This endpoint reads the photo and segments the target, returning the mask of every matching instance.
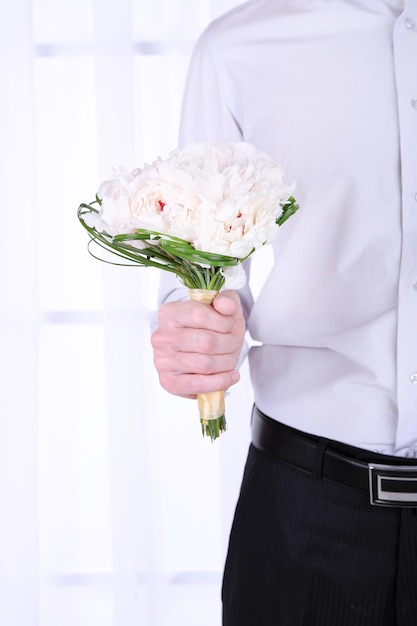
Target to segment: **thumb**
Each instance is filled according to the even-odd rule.
[[[227,316],[234,316],[241,312],[241,308],[240,299],[238,295],[235,291],[231,290],[226,290],[221,292],[213,301],[213,308],[221,314]]]

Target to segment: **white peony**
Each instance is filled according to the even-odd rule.
[[[221,142],[215,144],[193,143],[180,150],[172,151],[166,160],[158,159],[151,164],[130,173],[123,169],[118,170],[114,179],[103,183],[99,188],[98,195],[102,201],[100,215],[103,228],[110,234],[133,233],[137,229],[146,229],[187,240],[198,250],[242,259],[266,243],[270,243],[277,237],[278,229],[276,222],[282,211],[282,206],[292,194],[293,186],[284,185],[282,168],[267,155],[248,142]]]

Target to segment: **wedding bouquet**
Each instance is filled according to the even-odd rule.
[[[171,152],[166,159],[158,159],[131,172],[121,168],[115,172],[114,178],[101,183],[93,203],[81,204],[78,210],[78,218],[90,237],[89,250],[92,255],[103,260],[92,251],[91,243],[119,257],[120,261],[106,261],[120,265],[138,265],[157,268],[174,273],[189,290],[190,298],[211,304],[221,288],[240,289],[246,280],[242,262],[263,245],[273,242],[278,234],[278,229],[298,208],[292,193],[294,188],[283,183],[283,168],[249,142],[220,142],[215,144],[193,143]],[[226,429],[224,390],[198,395],[200,419],[203,434],[214,440]]]

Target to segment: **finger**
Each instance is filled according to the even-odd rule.
[[[218,296],[214,299],[213,304],[214,309],[220,313],[225,316],[229,316],[234,317],[237,315],[241,316],[241,306],[240,299],[238,295],[235,291],[231,290],[226,290],[221,292],[220,292]]]
[[[179,327],[202,328],[210,330],[214,330],[220,333],[227,333],[232,330],[233,320],[231,316],[220,314],[212,305],[191,301],[186,302],[177,302],[167,303],[161,306],[158,313],[158,323],[159,327],[170,329]],[[230,307],[230,303],[225,305]]]
[[[171,372],[174,374],[192,374],[205,375],[209,376],[214,374],[228,372],[234,370],[236,365],[236,354],[215,355],[211,355],[195,353],[165,352],[155,352],[154,359],[154,363],[158,371]]]
[[[173,329],[168,329],[164,328],[154,333],[151,337],[151,342],[154,350],[168,351],[168,350],[188,353],[197,353],[209,355],[217,355],[234,354],[240,351],[241,341],[234,334],[230,333],[221,334],[216,331],[189,328]]]
[[[233,371],[214,374],[210,376],[195,374],[175,374],[167,372],[159,372],[159,379],[162,387],[171,394],[190,398],[194,397],[198,394],[210,392],[215,392],[221,389],[226,390],[231,386],[238,382],[240,375],[238,371],[234,370]]]

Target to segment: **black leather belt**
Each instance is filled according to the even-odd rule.
[[[415,460],[378,454],[301,432],[278,422],[264,415],[255,405],[252,416],[252,443],[258,449],[290,465],[313,475],[319,474],[322,479],[342,484],[366,492],[369,496],[371,504],[380,506],[403,507],[417,507],[417,464]]]

